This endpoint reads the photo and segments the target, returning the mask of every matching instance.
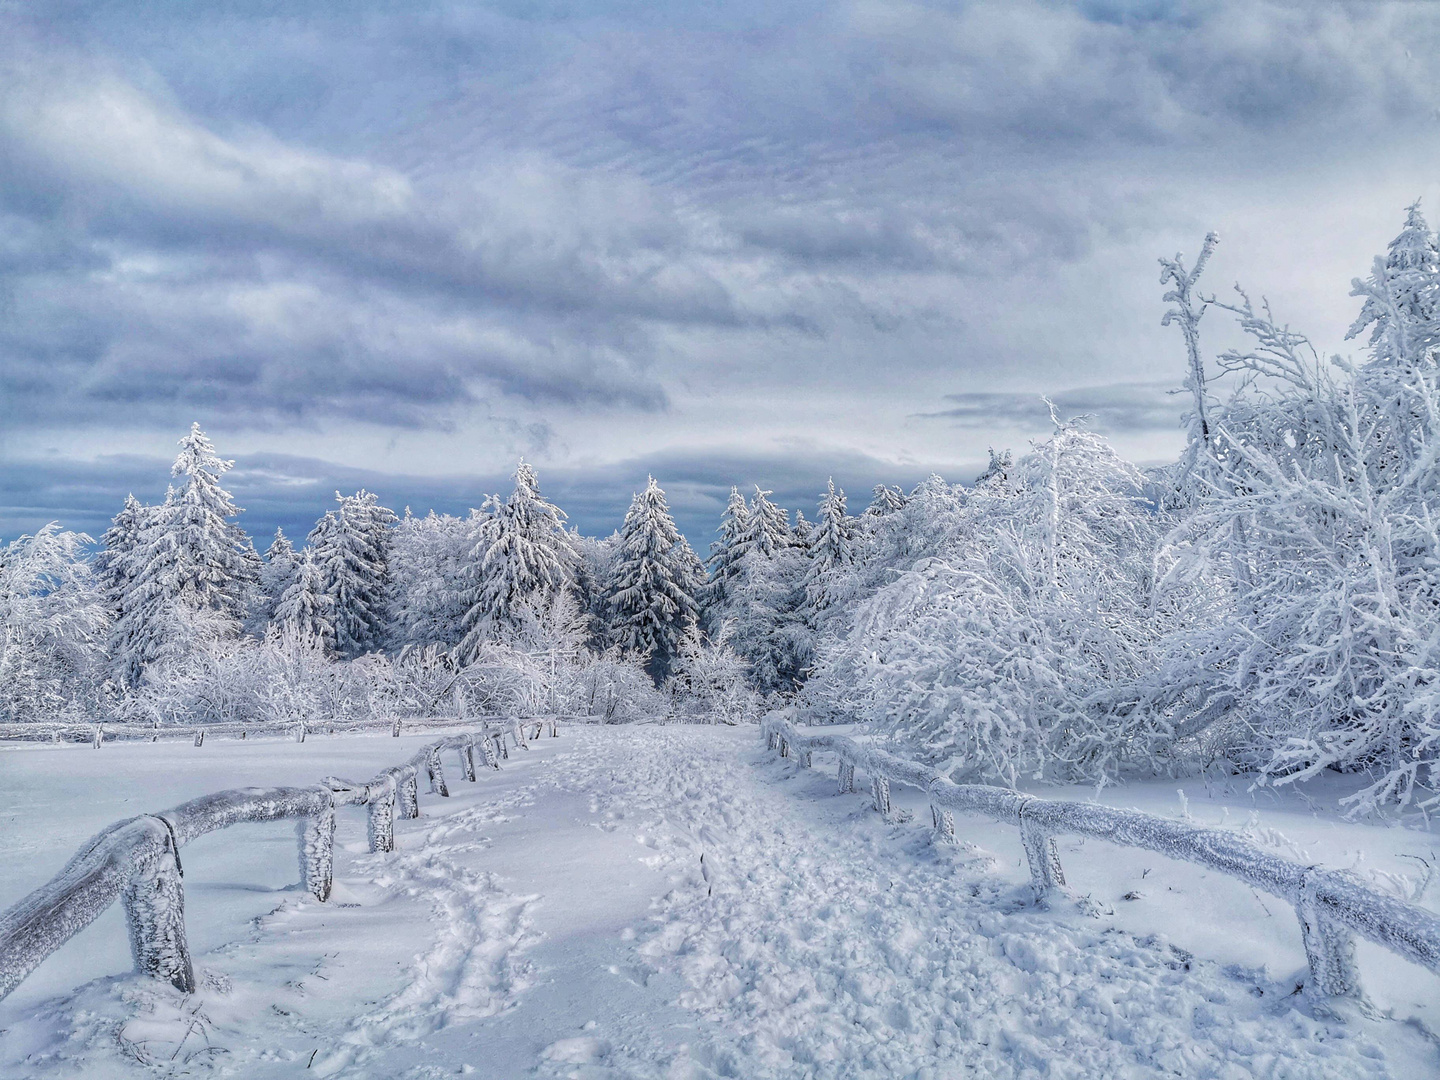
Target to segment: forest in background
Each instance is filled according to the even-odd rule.
[[[521,461],[509,496],[493,495],[467,516],[394,514],[366,490],[338,498],[299,546],[279,531],[260,555],[222,481],[229,467],[197,423],[181,441],[170,492],[154,507],[128,498],[99,542],[53,523],[0,549],[0,721],[115,719],[164,723],[555,712],[622,721],[681,719],[736,723],[783,702],[813,723],[858,721],[958,780],[1092,782],[1216,769],[1255,772],[1260,783],[1286,783],[1330,768],[1358,776],[1347,810],[1440,809],[1440,461],[1440,247],[1416,204],[1389,248],[1353,286],[1359,360],[1328,357],[1240,290],[1226,300],[1199,289],[1214,237],[1195,260],[1161,259],[1166,314],[1185,342],[1186,447],[1175,463],[1141,471],[1083,422],[1055,415],[1053,432],[1020,457],[992,451],[990,467],[968,487],[932,476],[909,492],[881,485],[858,516],[831,482],[810,521],[775,504],[766,490],[732,493],[705,561],[681,537],[653,477],[610,538],[582,537],[543,495],[534,468]],[[1199,329],[1211,309],[1236,318],[1248,344],[1206,359]]]

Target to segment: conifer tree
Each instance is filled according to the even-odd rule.
[[[855,561],[855,519],[848,517],[846,498],[843,489],[837,489],[832,478],[827,481],[827,489],[820,499],[818,520],[809,532],[808,543],[810,558],[804,580],[807,606],[812,614],[824,610],[829,606],[830,598],[826,585],[827,579],[835,572],[849,568]]]
[[[907,500],[900,488],[881,484],[874,487],[872,501],[863,514],[867,517],[882,517],[904,507]]]
[[[125,591],[135,571],[133,555],[140,541],[140,536],[155,508],[145,507],[131,494],[127,495],[124,505],[102,537],[102,547],[94,558],[93,573],[103,601],[113,617],[118,615]]]
[[[698,560],[674,524],[664,493],[652,476],[644,491],[635,495],[623,524],[615,555],[614,582],[611,598],[614,631],[623,649],[646,656],[646,667],[658,687],[669,676],[683,641],[694,625],[699,608],[695,595],[701,583],[695,572]]]
[[[729,599],[731,586],[737,573],[741,553],[737,548],[737,542],[748,526],[749,510],[745,500],[736,487],[732,486],[729,498],[718,529],[721,538],[712,543],[709,557],[706,564],[709,571],[709,580],[704,597],[707,610],[724,608]]]
[[[257,632],[263,632],[274,619],[277,605],[293,579],[299,560],[292,544],[281,528],[277,528],[259,573],[256,608],[253,620]]]
[[[164,504],[138,516],[144,522],[128,555],[119,562],[127,567],[112,638],[112,654],[123,682],[136,686],[148,666],[166,654],[183,652],[194,645],[196,636],[237,634],[256,573],[253,549],[244,533],[231,520],[241,512],[219,480],[234,464],[216,457],[213,445],[196,422],[180,443],[181,450],[172,468],[172,476],[182,479],[179,487],[169,487]],[[119,581],[118,570],[111,572],[111,581]]]
[[[320,646],[327,651],[334,649],[336,641],[334,622],[336,603],[327,590],[325,578],[311,548],[306,548],[297,558],[290,582],[277,602],[270,633],[279,636],[291,635],[303,642]]]
[[[389,582],[388,567],[389,527],[396,519],[394,513],[379,504],[377,496],[363,489],[349,497],[335,493],[341,508],[326,513],[310,535],[309,541],[324,584],[324,591],[332,599],[335,648],[342,656],[355,657],[383,646]]]
[[[1440,303],[1440,252],[1435,235],[1430,231],[1417,201],[1409,207],[1402,231],[1388,244],[1386,256],[1376,258],[1373,270],[1374,280],[1383,284],[1380,295],[1369,295],[1357,281],[1353,295],[1366,296],[1361,311],[1345,336],[1351,340],[1369,329],[1373,364],[1395,364],[1427,354],[1438,344],[1436,318]]]
[[[761,489],[756,485],[755,494],[751,502],[748,518],[732,546],[737,558],[741,560],[752,553],[764,557],[772,557],[792,543],[787,512],[769,500],[771,491]]]
[[[516,469],[514,491],[503,503],[497,495],[488,497],[480,520],[479,537],[470,554],[470,585],[461,654],[472,657],[484,642],[504,636],[519,627],[521,606],[542,606],[573,585],[575,553],[565,528],[565,513],[542,497],[534,468],[522,460]]]

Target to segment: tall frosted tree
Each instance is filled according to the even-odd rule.
[[[880,484],[874,487],[872,501],[863,514],[867,517],[883,517],[903,508],[907,500],[902,491],[897,487]]]
[[[156,508],[143,506],[133,494],[127,495],[124,505],[102,537],[102,545],[93,562],[93,573],[102,598],[113,616],[118,615],[124,595],[136,569],[134,553],[139,545],[141,536]]]
[[[342,656],[353,657],[381,648],[384,644],[389,586],[389,527],[396,519],[392,511],[380,505],[377,496],[362,489],[353,496],[336,495],[340,508],[325,515],[308,537],[324,583],[325,593],[332,599],[335,648]]]
[[[749,523],[749,507],[737,487],[733,486],[718,529],[719,539],[713,542],[706,565],[710,575],[704,598],[707,610],[721,610],[728,603],[733,582],[739,571],[739,563],[742,553],[737,546]]]
[[[389,643],[392,648],[436,644],[448,646],[458,642],[465,611],[463,573],[474,539],[471,521],[430,511],[425,517],[413,517],[408,509],[392,534],[390,565],[392,581]]]
[[[255,608],[254,622],[258,631],[263,631],[273,619],[276,608],[282,596],[293,580],[299,560],[292,543],[282,530],[277,528],[260,571]]]
[[[319,646],[328,651],[336,646],[334,615],[336,603],[327,590],[325,578],[312,550],[307,548],[298,557],[289,583],[277,603],[271,626],[271,635],[290,636],[302,642]]]
[[[695,571],[699,562],[674,523],[664,493],[652,476],[644,491],[635,495],[621,529],[615,555],[611,601],[613,616],[612,627],[621,646],[629,652],[646,654],[646,668],[658,687],[670,674],[686,636],[694,627],[698,612],[696,595],[702,582]]]
[[[197,422],[180,442],[181,450],[171,469],[179,484],[168,489],[164,504],[143,515],[145,520],[127,557],[128,573],[119,602],[111,648],[122,680],[134,686],[150,664],[173,651],[183,652],[198,637],[237,634],[256,575],[258,560],[247,537],[232,520],[241,512],[220,482],[234,462],[220,459]]]
[[[819,502],[818,517],[808,536],[809,560],[804,579],[807,605],[813,615],[830,607],[831,595],[827,585],[835,573],[848,569],[856,561],[854,519],[848,516],[846,497],[843,489],[837,489],[831,477]]]
[[[765,557],[772,557],[792,542],[787,512],[770,500],[771,491],[763,490],[757,485],[749,509],[748,517],[733,545],[736,557],[741,559],[753,553]]]
[[[473,656],[484,643],[513,633],[520,626],[523,608],[544,606],[573,584],[576,555],[565,527],[565,513],[542,497],[534,467],[521,460],[514,475],[515,485],[510,497],[502,502],[498,495],[488,497],[479,522],[478,539],[471,552],[469,573],[470,585],[461,649],[462,656]]]

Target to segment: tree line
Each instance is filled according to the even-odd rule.
[[[1248,769],[1263,783],[1286,783],[1332,769],[1356,776],[1351,811],[1440,803],[1440,249],[1417,204],[1398,235],[1351,290],[1360,307],[1349,333],[1359,357],[1327,356],[1241,289],[1224,299],[1200,287],[1218,239],[1207,237],[1196,260],[1161,259],[1165,322],[1182,332],[1186,444],[1177,461],[1142,471],[1083,421],[1053,414],[1053,431],[1022,455],[992,451],[988,469],[967,486],[932,476],[908,491],[882,484],[857,516],[832,481],[821,494],[813,523],[776,505],[769,490],[733,491],[703,561],[676,528],[660,485],[650,478],[611,537],[583,537],[542,494],[534,468],[521,461],[509,497],[492,496],[467,516],[394,514],[366,490],[340,497],[298,548],[278,531],[262,558],[236,523],[239,511],[221,483],[228,468],[197,425],[181,442],[171,490],[157,507],[128,499],[91,558],[88,538],[51,525],[0,550],[0,714],[10,720],[115,714],[181,721],[330,712],[559,708],[619,719],[752,717],[763,700],[794,702],[808,721],[857,720],[958,779],[1108,783],[1128,775]],[[1248,344],[1208,357],[1200,329],[1211,311],[1234,317]]]

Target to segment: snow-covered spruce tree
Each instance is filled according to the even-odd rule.
[[[804,619],[804,578],[808,560],[805,550],[793,544],[786,511],[770,501],[768,492],[758,488],[743,525],[729,546],[729,578],[722,603],[711,597],[706,618],[712,634],[729,621],[731,647],[748,662],[754,686],[766,693],[793,691],[802,681],[813,657],[813,632]]]
[[[738,547],[741,537],[748,527],[750,514],[748,505],[736,486],[732,486],[730,494],[718,528],[719,539],[713,542],[706,562],[709,578],[702,597],[706,625],[714,629],[719,623],[710,613],[723,611],[730,601],[730,587],[739,571],[739,561],[743,551]]]
[[[827,586],[833,578],[851,568],[856,560],[854,519],[847,514],[846,498],[843,489],[837,489],[832,478],[827,481],[827,490],[821,495],[817,520],[808,535],[809,561],[804,578],[807,612],[812,618],[830,608],[833,597]]]
[[[248,539],[232,520],[241,512],[219,481],[234,463],[218,458],[210,441],[196,422],[180,442],[181,450],[171,470],[181,486],[168,489],[164,504],[143,515],[144,524],[124,563],[129,564],[112,636],[111,651],[121,681],[130,686],[137,684],[148,666],[164,656],[177,655],[209,638],[237,635],[257,576],[258,560]]]
[[[0,721],[50,720],[93,716],[102,698],[108,617],[100,589],[83,554],[90,537],[62,529],[53,521],[31,536],[23,536],[0,549]]]
[[[393,512],[379,504],[377,496],[363,489],[348,497],[335,493],[340,509],[326,513],[307,538],[327,593],[333,602],[334,647],[342,657],[353,657],[384,647],[389,591],[389,528],[396,519]]]
[[[281,529],[277,528],[260,571],[256,598],[250,622],[258,636],[263,636],[274,618],[275,609],[284,593],[291,583],[297,568],[299,559],[291,542]]]
[[[279,638],[288,635],[299,641],[308,642],[326,652],[335,649],[335,600],[327,588],[327,582],[311,548],[306,548],[298,555],[290,581],[277,603],[271,623],[271,636]]]
[[[1136,496],[1144,479],[1098,436],[1072,423],[1063,425],[1012,468],[1009,490],[983,488],[958,505],[957,520],[943,526],[948,539],[861,603],[848,636],[828,642],[818,671],[805,688],[805,700],[814,712],[843,719],[865,719],[927,761],[958,765],[966,775],[1011,783],[1031,774],[1058,780],[1098,780],[1132,766],[1149,769],[1171,751],[1175,736],[1161,716],[1135,706],[1156,664],[1148,649],[1177,615],[1151,606],[1151,564],[1161,528],[1151,509]],[[937,488],[933,496],[942,506],[958,504]]]
[[[863,516],[870,517],[882,517],[900,509],[906,504],[906,497],[898,486],[891,486],[880,484],[874,486],[872,501],[865,511]]]
[[[668,678],[678,656],[680,645],[695,624],[698,613],[696,594],[700,589],[694,553],[676,527],[663,491],[653,477],[649,477],[644,491],[636,494],[626,515],[615,550],[610,601],[613,628],[618,644],[627,652],[644,657],[645,667],[658,687]]]
[[[128,494],[121,510],[112,520],[111,525],[102,536],[101,547],[93,559],[92,572],[107,608],[113,618],[118,616],[124,594],[136,569],[133,555],[140,542],[141,534],[157,508],[142,505],[132,494]]]
[[[751,501],[747,517],[732,546],[735,558],[743,559],[752,552],[764,557],[772,557],[792,543],[787,511],[770,501],[769,497],[773,492],[762,489],[756,484],[755,494]]]
[[[585,537],[572,529],[571,543],[577,554],[575,565],[575,591],[578,604],[587,629],[589,647],[597,653],[602,653],[616,643],[609,597],[612,591],[611,573],[614,562],[614,554],[619,542],[619,531],[606,538]],[[696,575],[699,581],[704,582],[704,568],[700,567]]]
[[[540,604],[573,586],[575,553],[564,524],[565,514],[541,496],[534,468],[522,460],[516,470],[514,491],[503,503],[498,495],[488,497],[479,522],[478,537],[471,551],[467,570],[469,586],[460,652],[468,661],[485,641],[502,639],[518,627],[520,606]]]
[[[465,612],[463,575],[467,556],[474,544],[474,527],[471,521],[432,511],[423,518],[412,517],[408,509],[391,537],[390,568],[392,582],[389,636],[391,648],[437,644],[447,647],[457,644]]]
[[[1440,593],[1440,378],[1436,352],[1440,334],[1435,312],[1440,280],[1419,210],[1412,207],[1400,237],[1351,293],[1365,302],[1351,336],[1370,330],[1368,361],[1358,366],[1337,361],[1333,375],[1302,336],[1274,323],[1267,307],[1256,311],[1244,295],[1234,309],[1253,345],[1220,356],[1220,365],[1242,379],[1241,390],[1214,416],[1222,480],[1212,485],[1178,540],[1174,572],[1228,574],[1234,596],[1230,616],[1185,640],[1187,653],[1205,659],[1194,679],[1208,677],[1213,697],[1227,704],[1231,753],[1251,752],[1279,782],[1303,778],[1327,768],[1366,773],[1372,781],[1345,801],[1353,812],[1370,812],[1390,802],[1440,807],[1440,640],[1435,633]]]

